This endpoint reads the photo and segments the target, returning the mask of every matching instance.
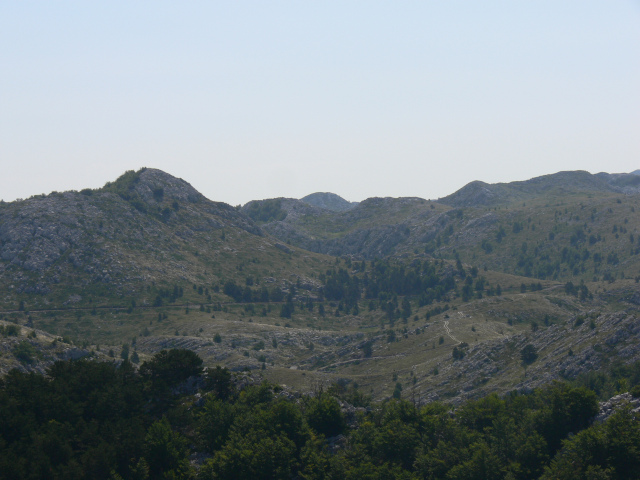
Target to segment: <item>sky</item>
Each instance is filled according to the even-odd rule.
[[[640,168],[640,0],[432,1],[187,1],[44,1],[0,2],[0,199],[8,201],[54,191],[100,187],[129,170],[156,167],[187,181],[208,198],[237,205],[256,199],[279,197],[299,198],[314,192],[333,192],[352,202],[375,196],[438,198],[452,193],[471,181],[508,182],[566,170],[629,172]]]

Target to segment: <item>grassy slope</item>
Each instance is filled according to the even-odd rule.
[[[600,337],[607,338],[616,330],[611,326],[603,330],[587,328],[592,318],[598,325],[607,323],[607,315],[630,306],[626,303],[605,302],[597,294],[593,300],[581,302],[575,297],[566,295],[562,284],[543,281],[543,291],[520,293],[520,284],[528,279],[487,271],[487,278],[502,285],[503,295],[462,302],[460,298],[453,298],[448,302],[449,310],[426,319],[426,312],[436,305],[418,308],[414,301],[412,315],[405,324],[400,319],[393,325],[396,341],[388,342],[389,324],[381,310],[367,311],[367,303],[361,302],[361,315],[335,316],[329,302],[325,316],[298,308],[291,319],[279,317],[279,304],[256,304],[252,313],[248,305],[224,303],[224,311],[200,311],[199,304],[207,305],[203,299],[192,304],[188,314],[184,307],[136,308],[129,313],[125,310],[98,310],[95,316],[86,311],[79,317],[76,312],[30,312],[31,320],[37,328],[89,342],[88,349],[99,349],[104,355],[112,348],[117,357],[124,342],[143,359],[163,348],[191,348],[204,358],[207,365],[223,364],[237,370],[266,368],[261,372],[266,378],[304,390],[314,389],[338,380],[355,382],[367,393],[379,398],[390,395],[397,381],[403,385],[405,395],[419,399],[453,399],[478,395],[491,391],[508,391],[516,386],[542,383],[558,377],[558,366],[572,348],[576,359],[590,350]],[[540,360],[530,367],[527,379],[520,364],[519,353],[525,343],[533,343],[539,348]],[[612,287],[634,289],[635,282],[627,280],[605,285],[589,284],[591,289],[611,292]],[[453,361],[452,348],[466,341],[466,357],[461,361]],[[366,358],[361,347],[367,340],[374,340],[371,358]],[[580,328],[573,328],[579,315],[585,315],[586,320]],[[25,313],[8,316],[15,321],[24,322]],[[531,322],[537,322],[538,332],[531,332]],[[271,307],[264,317],[261,313],[262,306]],[[484,359],[488,352],[492,352],[489,360]],[[606,350],[606,357],[614,354]]]

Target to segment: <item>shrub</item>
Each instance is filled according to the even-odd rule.
[[[337,400],[329,395],[323,394],[318,397],[310,399],[306,412],[306,416],[309,426],[319,433],[329,437],[337,435],[344,430],[346,423]]]
[[[22,363],[30,364],[34,362],[37,355],[35,348],[27,341],[22,341],[14,348],[13,353],[16,358]]]

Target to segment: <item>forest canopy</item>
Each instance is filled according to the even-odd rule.
[[[12,371],[0,381],[0,470],[6,479],[156,479],[338,479],[576,479],[580,478],[633,479],[640,466],[640,422],[629,408],[620,409],[604,422],[592,423],[599,410],[597,393],[585,386],[593,378],[574,383],[556,383],[526,394],[512,393],[503,397],[493,394],[455,408],[438,402],[419,405],[398,398],[374,404],[354,387],[336,384],[312,395],[293,394],[268,383],[237,382],[230,371],[220,367],[202,370],[200,357],[187,350],[162,351],[136,370],[130,362],[112,363],[87,360],[56,362],[45,375]],[[190,377],[199,388],[183,394],[178,386]],[[616,371],[616,377],[628,372],[627,381],[635,381],[637,366]],[[611,384],[604,374],[600,374],[597,385]]]

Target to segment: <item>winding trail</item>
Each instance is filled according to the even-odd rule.
[[[450,330],[448,325],[449,323],[449,321],[445,321],[444,323],[444,327],[448,336],[453,340],[459,344],[462,343],[462,342],[452,335],[451,330]]]

